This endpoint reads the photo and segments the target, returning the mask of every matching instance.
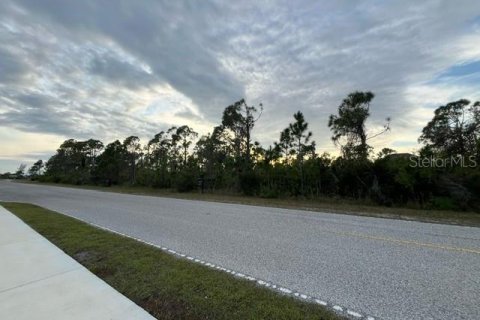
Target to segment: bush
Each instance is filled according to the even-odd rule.
[[[446,197],[433,197],[430,202],[428,207],[431,209],[446,210],[459,210],[459,207],[456,205],[454,200],[450,198]]]
[[[260,190],[259,196],[262,198],[267,198],[271,199],[280,197],[279,196],[279,193],[277,189],[269,186],[262,186]]]
[[[197,181],[196,177],[193,173],[187,172],[178,175],[178,177],[176,181],[176,188],[178,192],[187,192],[191,191],[195,189],[197,185]]]
[[[258,192],[260,188],[260,179],[255,172],[251,171],[249,171],[240,175],[240,188],[242,192],[246,195],[252,196],[258,193]]]

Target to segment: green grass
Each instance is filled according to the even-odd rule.
[[[156,248],[128,238],[96,228],[73,218],[31,204],[11,203],[0,203],[4,207],[11,211],[26,223],[84,266],[158,319],[312,319],[340,319],[339,316],[318,305],[305,303],[260,287],[249,281],[235,278],[225,273],[172,256]]]
[[[155,196],[194,200],[209,201],[227,203],[252,205],[283,208],[335,213],[406,220],[412,220],[425,222],[471,226],[475,226],[480,227],[480,213],[463,211],[439,210],[429,210],[414,208],[404,208],[379,206],[368,202],[350,199],[324,197],[315,199],[282,198],[278,199],[268,199],[256,197],[250,197],[236,194],[220,193],[208,193],[200,194],[199,192],[181,193],[165,189],[157,189],[139,186],[113,186],[109,187],[84,185],[80,186],[61,184],[47,183],[48,185],[61,186],[111,192],[131,194]],[[40,184],[39,182],[33,182],[21,181],[25,183]]]

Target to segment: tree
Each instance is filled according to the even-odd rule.
[[[390,155],[396,153],[396,151],[390,148],[383,148],[377,155],[377,159],[380,159]]]
[[[74,140],[76,139],[68,139],[61,144],[59,150],[60,148],[60,153],[63,153],[66,159],[65,166],[64,170],[66,171],[74,169],[81,169],[85,168],[86,164],[86,159],[84,151],[85,146],[85,142]]]
[[[175,133],[173,137],[175,141],[179,141],[182,151],[183,165],[186,166],[187,162],[188,151],[190,147],[193,142],[192,139],[195,139],[198,135],[193,129],[186,125],[184,125],[177,128]]]
[[[117,184],[121,181],[121,173],[124,166],[126,155],[125,149],[122,143],[118,140],[106,145],[104,152],[98,156],[97,161],[96,171],[96,176],[103,181],[106,185]]]
[[[243,149],[246,164],[251,165],[251,132],[256,122],[260,117],[263,111],[263,106],[260,102],[258,110],[254,105],[248,106],[244,99],[242,99],[227,107],[224,111],[222,119],[222,125],[225,129],[229,129],[233,134],[232,142],[234,146],[236,160],[240,160],[242,151]]]
[[[140,139],[136,136],[129,136],[124,140],[123,145],[127,154],[128,154],[130,165],[129,163],[130,169],[130,180],[131,184],[135,184],[136,176],[136,162],[139,156],[139,151],[141,150]]]
[[[296,156],[296,162],[298,166],[300,173],[300,191],[303,196],[304,193],[304,160],[305,156],[309,153],[313,156],[315,155],[315,142],[309,142],[312,136],[312,132],[308,130],[308,124],[305,120],[303,113],[299,111],[293,115],[296,122],[289,124],[288,128],[282,131],[280,144],[291,148],[290,153]]]
[[[279,160],[281,156],[281,152],[279,147],[277,145],[279,144],[274,144],[274,146],[270,146],[266,149],[262,148],[260,144],[256,141],[256,150],[257,158],[262,161],[259,162],[261,163],[268,167],[274,164]]]
[[[20,164],[18,168],[15,173],[16,179],[23,179],[24,177],[26,166],[26,164]]]
[[[80,184],[89,182],[91,178],[90,171],[90,167],[88,162],[87,149],[87,145],[85,141],[78,141],[74,139],[68,139],[63,142],[57,150],[56,154],[48,160],[45,166],[45,175],[49,179],[55,182],[62,182]]]
[[[304,158],[307,153],[314,154],[315,150],[315,142],[309,142],[312,136],[312,132],[308,131],[308,124],[305,120],[303,113],[299,111],[293,115],[296,122],[289,124],[289,131],[292,150],[293,154],[296,155],[297,162],[303,163]]]
[[[154,136],[147,144],[147,156],[149,160],[149,164],[154,168],[157,169],[161,167],[162,160],[165,160],[168,155],[169,148],[171,141],[167,137],[166,133],[163,130]]]
[[[228,162],[228,157],[229,153],[226,134],[222,127],[223,126],[218,126],[213,129],[212,133],[202,137],[198,140],[195,149],[195,154],[197,158],[197,162],[202,173],[205,177],[208,180],[217,182],[222,179]]]
[[[373,92],[359,92],[357,91],[349,94],[338,108],[338,115],[330,115],[328,125],[333,133],[332,139],[335,144],[340,144],[342,140],[345,140],[345,144],[341,146],[343,156],[348,159],[365,159],[368,157],[371,147],[367,144],[367,140],[375,137],[389,130],[390,119],[388,118],[383,130],[381,132],[368,136],[365,124],[370,114],[370,104],[374,97]]]
[[[457,101],[448,103],[447,105],[438,107],[435,111],[433,119],[423,128],[419,141],[435,153],[447,156],[455,156],[460,155],[464,156],[473,155],[478,152],[480,128],[480,101],[470,105],[470,100],[462,99]]]
[[[96,164],[96,159],[97,157],[103,149],[104,145],[101,141],[93,139],[88,139],[90,140],[85,141],[85,150],[87,154],[88,164],[92,171]]]
[[[278,143],[275,143],[275,147],[279,152],[279,153],[283,155],[285,165],[289,163],[289,158],[292,154],[292,147],[293,139],[289,127],[286,127],[280,134],[280,138]]]
[[[158,187],[171,187],[170,175],[176,170],[176,164],[178,161],[178,149],[177,142],[178,138],[172,138],[177,128],[173,127],[166,131],[162,131],[156,134],[147,144],[147,163],[152,174],[152,175],[146,179],[151,182],[153,178],[153,186]]]
[[[43,169],[44,165],[43,161],[42,160],[38,160],[29,168],[28,173],[31,179],[34,180],[41,174],[41,170]]]
[[[374,95],[370,92],[353,92],[344,99],[338,109],[338,114],[330,116],[328,125],[332,131],[332,140],[342,148],[342,156],[333,158],[327,154],[317,155],[309,126],[302,112],[295,112],[293,121],[282,130],[278,142],[266,148],[254,140],[252,131],[263,109],[247,105],[244,100],[237,101],[224,110],[221,124],[213,128],[212,132],[195,141],[198,135],[192,128],[186,125],[172,127],[156,134],[142,149],[138,136],[129,136],[123,143],[117,140],[103,147],[103,143],[93,138],[85,141],[65,140],[45,165],[45,172],[41,175],[42,162],[36,162],[29,170],[30,176],[46,181],[71,183],[114,184],[129,183],[159,188],[174,188],[181,192],[194,190],[201,182],[202,189],[228,191],[237,190],[247,194],[269,198],[281,196],[300,196],[313,197],[334,195],[372,200],[382,205],[405,204],[413,202],[428,208],[459,208],[478,209],[480,202],[480,172],[476,163],[480,163],[479,151],[480,101],[472,104],[466,100],[460,100],[438,108],[433,119],[425,127],[419,140],[425,144],[418,156],[469,155],[467,166],[460,166],[447,170],[441,167],[420,167],[417,162],[412,163],[412,155],[404,153],[397,154],[392,149],[384,148],[373,158],[369,140],[389,130],[389,118],[382,131],[370,134],[366,124],[370,115],[370,105]],[[22,178],[25,168],[20,167],[16,175]]]

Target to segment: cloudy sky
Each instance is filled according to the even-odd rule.
[[[15,169],[21,161],[28,164],[37,159],[47,159],[66,138],[85,139],[94,137],[106,142],[136,134],[145,142],[156,133],[173,125],[189,124],[203,135],[219,122],[223,108],[244,96],[252,104],[263,103],[265,110],[255,129],[255,139],[267,145],[278,138],[279,133],[291,120],[294,112],[301,109],[309,122],[320,151],[336,152],[327,127],[328,116],[335,111],[344,96],[355,90],[369,90],[375,93],[369,127],[372,132],[380,128],[386,116],[392,117],[392,131],[372,142],[378,148],[387,146],[400,151],[411,151],[418,147],[416,142],[422,128],[432,116],[435,107],[458,98],[480,100],[480,1],[338,1],[180,1],[2,0],[0,4],[0,172]]]

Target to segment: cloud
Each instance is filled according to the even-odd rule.
[[[150,86],[152,84],[158,83],[160,82],[151,72],[147,66],[143,66],[130,61],[122,60],[122,57],[117,57],[112,53],[94,53],[92,59],[90,60],[86,71],[91,74],[100,76],[110,83],[114,85],[124,86],[133,89]]]
[[[25,9],[36,15],[41,15],[46,21],[54,26],[60,25],[74,33],[78,38],[107,38],[127,52],[133,55],[150,67],[155,74],[180,92],[190,97],[198,105],[205,106],[204,112],[211,116],[233,99],[238,99],[244,96],[243,85],[235,79],[235,75],[226,71],[216,58],[215,49],[220,48],[222,43],[228,35],[217,37],[209,32],[215,33],[216,21],[221,13],[217,5],[213,4],[164,1],[160,2],[146,1],[140,5],[136,2],[122,1],[115,3],[108,1],[89,3],[80,2],[48,1],[41,3],[26,0],[21,2]]]
[[[27,71],[27,69],[22,62],[16,59],[14,55],[4,49],[0,48],[0,83],[7,84],[14,82],[19,81],[22,77]]]
[[[106,1],[21,0],[13,2],[6,0],[0,6],[0,127],[81,139],[94,136],[107,141],[135,134],[146,139],[172,125],[189,124],[202,134],[219,122],[224,107],[244,97],[252,104],[264,103],[265,109],[254,130],[255,139],[267,145],[278,138],[279,132],[292,121],[294,111],[303,111],[321,151],[335,149],[329,138],[328,116],[335,112],[342,99],[353,90],[371,90],[376,94],[369,123],[370,130],[379,129],[387,116],[392,116],[392,132],[371,142],[376,146],[393,146],[410,149],[414,146],[422,127],[431,117],[436,106],[460,98],[479,99],[478,74],[458,74],[459,66],[475,66],[480,57],[479,3],[474,1],[369,1],[358,3],[347,1],[324,2],[308,1],[229,2],[225,1]]]

